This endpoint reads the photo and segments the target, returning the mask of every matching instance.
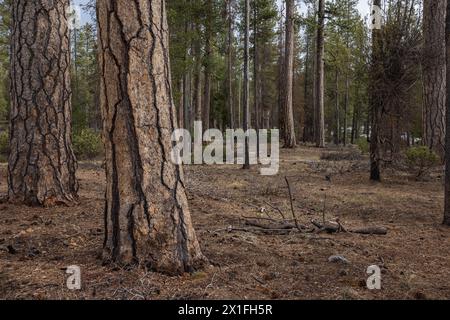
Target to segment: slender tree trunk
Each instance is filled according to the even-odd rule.
[[[249,129],[249,41],[250,43],[249,36],[250,10],[249,0],[245,0],[244,5],[244,68],[244,75],[243,86],[244,84],[243,93],[243,130],[246,131]],[[245,158],[244,169],[250,169],[249,143],[249,138],[246,134],[245,143]]]
[[[71,134],[71,112],[70,57],[69,32],[65,12],[69,5],[69,0],[46,0],[38,1],[16,0],[12,3],[11,67],[10,73],[11,79],[10,93],[11,99],[10,122],[10,150],[8,172],[8,197],[11,202],[48,206],[63,204],[69,205],[77,202],[78,183],[75,176],[76,162],[72,147]]]
[[[234,106],[233,101],[234,103],[233,90],[233,65],[232,67],[233,59],[233,32],[232,9],[232,0],[228,0],[227,12],[228,24],[228,33],[227,56],[227,83],[228,95],[227,97],[229,117],[229,127],[233,129],[235,126],[235,121]]]
[[[316,66],[317,70],[316,75],[316,79],[317,83],[316,88],[316,106],[317,110],[316,115],[316,146],[321,148],[325,147],[325,134],[324,111],[324,32],[325,12],[325,8],[324,4],[325,0],[319,0],[318,13],[317,49],[317,53]]]
[[[347,144],[347,135],[348,119],[347,119],[350,99],[349,96],[349,88],[350,86],[349,81],[348,68],[347,70],[345,80],[345,96],[344,107],[344,111],[343,126],[344,124],[343,133],[343,145],[346,146]]]
[[[184,106],[186,91],[186,79],[184,75],[183,76],[180,82],[180,98],[178,110],[178,127],[180,128],[184,128]]]
[[[450,156],[450,85],[446,85],[446,126],[445,153],[446,157],[445,166],[445,198],[444,217],[443,224],[450,226],[450,160],[449,162]],[[450,79],[450,1],[447,1],[446,10],[445,34],[446,54],[446,79]]]
[[[194,121],[202,121],[202,105],[201,74],[201,70],[202,66],[201,59],[201,48],[200,39],[196,38],[194,41],[193,49],[195,57],[194,67],[193,86],[193,95],[194,117]],[[199,34],[200,32],[200,28],[198,24],[196,26],[196,33]]]
[[[339,96],[339,72],[337,68],[336,67],[335,74],[335,120],[336,118],[335,144],[338,145],[340,144],[340,129],[341,131],[340,124],[340,115]]]
[[[380,63],[380,52],[381,30],[373,28],[372,33],[372,63],[370,75],[370,94],[369,98],[370,108],[370,121],[371,125],[370,136],[370,179],[374,181],[380,181],[381,177],[380,173],[381,153],[380,147],[381,142],[380,135],[381,127],[380,129],[382,114],[382,102],[379,96],[378,83],[379,75],[382,71],[383,66]],[[374,0],[373,5],[380,6],[382,0]]]
[[[278,84],[277,82],[278,89],[278,107],[274,113],[276,116],[276,122],[280,130],[281,136],[285,137],[284,136],[284,113],[285,93],[284,82],[285,52],[284,39],[285,35],[284,31],[285,27],[283,24],[282,19],[280,19],[279,26],[279,30],[278,49],[279,55],[277,64],[278,66]],[[281,11],[283,12],[283,7]]]
[[[443,159],[445,151],[445,114],[446,92],[446,73],[445,50],[445,16],[446,0],[438,1],[424,1],[423,24],[424,32],[423,86],[424,91],[423,130],[423,138],[424,144],[434,151]]]
[[[294,0],[286,0],[286,29],[285,52],[285,65],[284,69],[285,73],[284,92],[285,96],[284,103],[284,148],[294,148],[296,145],[296,141],[293,110],[293,66],[294,44]]]
[[[136,263],[142,264],[153,270],[170,274],[179,274],[196,269],[204,260],[192,224],[184,184],[182,167],[171,162],[171,135],[176,125],[176,114],[171,95],[170,66],[168,46],[168,31],[165,2],[161,0],[139,0],[132,3],[132,11],[129,2],[111,0],[98,0],[97,7],[99,28],[101,79],[101,107],[103,113],[107,187],[106,194],[104,260],[126,265]]]
[[[211,116],[211,84],[212,44],[211,45],[212,37],[212,17],[211,17],[213,9],[212,6],[212,0],[206,0],[205,6],[207,9],[207,20],[205,24],[205,37],[206,35],[205,44],[205,55],[204,78],[203,106],[203,130],[207,130],[210,128]]]

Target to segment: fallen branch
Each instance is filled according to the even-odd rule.
[[[300,232],[302,231],[297,220],[294,209],[292,193],[289,181],[286,175],[285,180],[286,182],[288,187],[289,195],[290,202],[292,215],[295,223],[295,225]]]
[[[385,227],[377,226],[373,226],[350,229],[346,230],[339,221],[335,222],[327,222],[324,224],[312,219],[311,223],[319,229],[319,232],[324,231],[330,233],[346,232],[362,234],[373,235],[387,235],[387,230]]]

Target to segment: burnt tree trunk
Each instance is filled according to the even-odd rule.
[[[171,135],[176,125],[176,114],[172,99],[168,42],[168,30],[165,5],[163,0],[141,0],[130,2],[111,0],[101,0],[97,2],[100,49],[101,85],[100,99],[104,122],[104,137],[106,156],[106,168],[107,186],[106,190],[104,258],[106,262],[114,262],[124,265],[138,263],[156,271],[171,274],[179,274],[196,269],[204,261],[192,223],[186,195],[182,167],[171,162]]]
[[[284,101],[284,148],[294,148],[296,145],[296,141],[293,110],[293,67],[294,45],[294,0],[286,0],[286,30],[284,70],[284,92],[285,96]]]
[[[72,149],[71,132],[71,112],[70,59],[69,31],[65,13],[69,5],[69,0],[50,1],[50,0],[37,1],[15,0],[12,6],[13,21],[11,39],[11,79],[10,144],[11,148],[8,169],[8,196],[10,201],[32,205],[51,206],[61,204],[69,205],[76,203],[78,184],[75,176],[76,160]]]
[[[243,75],[244,73],[243,88],[243,129],[246,133],[249,128],[250,119],[249,100],[249,43],[250,42],[249,35],[250,11],[250,7],[249,0],[245,0],[244,5],[244,68]],[[245,140],[245,162],[243,168],[246,169],[250,169],[249,139],[248,135],[246,135]]]
[[[424,98],[423,121],[423,138],[424,144],[434,151],[443,159],[445,151],[445,114],[446,92],[446,72],[445,49],[445,16],[446,0],[439,1],[424,1],[424,22],[423,20],[424,36],[423,78]]]

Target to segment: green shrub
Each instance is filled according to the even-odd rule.
[[[406,162],[410,169],[416,171],[416,177],[419,178],[429,171],[433,167],[439,164],[439,159],[438,155],[425,146],[418,146],[407,149],[406,154]]]
[[[99,156],[103,153],[103,146],[100,134],[91,129],[83,129],[78,133],[74,134],[73,141],[74,151],[78,159],[92,159]]]
[[[356,143],[358,147],[363,154],[369,153],[369,141],[368,143],[367,138],[361,137],[357,139]]]
[[[4,132],[0,132],[0,155],[4,156],[5,158],[9,153],[9,135],[7,131],[2,131]]]

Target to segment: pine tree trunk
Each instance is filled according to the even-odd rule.
[[[338,145],[340,144],[340,132],[341,128],[340,123],[340,115],[339,96],[339,73],[338,69],[336,69],[335,74],[335,120],[336,118],[335,144]]]
[[[228,94],[227,98],[229,123],[229,127],[233,129],[235,126],[234,104],[233,103],[234,99],[233,94],[233,65],[232,67],[233,59],[233,32],[232,9],[232,0],[228,0],[227,11],[228,25],[228,29],[227,60],[227,86]]]
[[[195,39],[193,49],[195,57],[194,68],[193,91],[194,121],[202,121],[202,100],[201,95],[202,97],[201,90],[201,47],[199,39]],[[196,32],[199,33],[200,31],[199,25],[197,23],[196,28]]]
[[[205,37],[206,35],[205,44],[205,55],[204,78],[203,106],[203,130],[207,130],[210,128],[211,116],[211,81],[212,47],[212,10],[213,12],[212,4],[212,0],[206,0],[205,6],[207,9],[207,19],[205,25]]]
[[[249,41],[250,43],[249,36],[250,10],[249,0],[245,0],[244,5],[244,62],[243,99],[243,130],[246,131],[249,129],[249,124],[250,120],[249,113]],[[250,168],[249,145],[249,139],[246,134],[245,143],[245,162],[243,168],[248,169]]]
[[[284,69],[285,73],[284,92],[285,96],[284,101],[284,148],[294,148],[296,145],[296,141],[293,110],[293,66],[294,44],[294,0],[286,0],[286,29],[285,52],[285,65]]]
[[[78,184],[75,176],[76,160],[72,149],[71,132],[71,111],[70,60],[69,31],[65,13],[69,4],[68,0],[51,1],[47,0],[38,1],[14,0],[12,9],[13,22],[11,40],[11,78],[10,145],[11,149],[9,158],[8,175],[8,196],[10,201],[32,205],[51,206],[61,204],[71,205],[77,201]]]
[[[443,159],[445,151],[445,114],[446,92],[446,73],[445,50],[445,16],[446,0],[438,1],[424,1],[423,23],[424,33],[423,83],[424,93],[423,128],[423,138],[424,144],[434,151]]]
[[[316,86],[316,109],[317,107],[316,116],[316,147],[325,147],[325,139],[324,106],[324,31],[325,11],[324,0],[319,0],[318,5],[318,20],[317,43],[316,76],[317,85]]]
[[[450,156],[450,87],[448,84],[446,87],[446,125],[445,154],[446,161],[445,162],[445,197],[444,218],[443,223],[448,226],[450,226],[450,160],[449,162]],[[446,56],[446,79],[450,79],[450,1],[447,1],[446,9],[445,34]]]
[[[101,87],[101,107],[103,112],[107,186],[106,191],[104,261],[126,265],[137,263],[144,265],[153,270],[169,274],[179,274],[196,269],[204,261],[191,220],[184,184],[182,167],[171,163],[171,135],[176,125],[176,114],[171,95],[170,67],[165,2],[161,0],[139,0],[131,3],[113,0],[99,0],[97,4],[100,45]]]
[[[368,116],[370,119],[370,142],[370,179],[374,181],[380,181],[381,179],[380,169],[381,159],[381,139],[380,135],[381,131],[382,111],[382,102],[379,96],[378,83],[379,75],[382,71],[383,66],[380,63],[380,54],[381,30],[373,29],[372,32],[372,62],[370,74],[370,83],[369,108],[370,108]],[[380,6],[382,0],[374,0],[374,5]]]

